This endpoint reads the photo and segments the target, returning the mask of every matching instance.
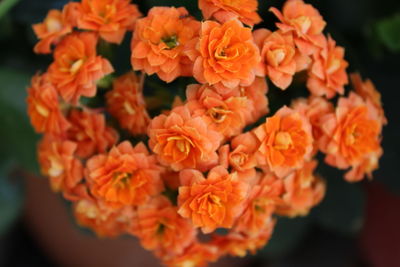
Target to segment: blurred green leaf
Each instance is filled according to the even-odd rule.
[[[22,206],[22,198],[23,194],[22,194],[20,186],[17,184],[10,183],[8,178],[8,174],[10,169],[10,164],[4,162],[0,167],[0,237],[6,232],[8,228],[17,217]]]
[[[365,193],[359,184],[352,184],[344,181],[340,172],[331,170],[329,174],[332,174],[327,181],[327,191],[323,202],[313,209],[310,215],[315,221],[325,228],[328,229],[345,234],[355,234],[360,230],[363,224],[365,201]]]
[[[386,18],[378,22],[377,21],[376,28],[377,34],[380,40],[387,48],[393,52],[400,52],[400,14],[397,14],[391,17],[387,18]]]
[[[288,253],[299,243],[306,233],[310,222],[309,217],[287,218],[283,217],[279,217],[276,225],[271,239],[267,245],[257,254],[263,257],[273,258],[285,256]]]
[[[8,12],[19,0],[1,0],[0,3],[0,18]]]
[[[30,125],[26,112],[26,106],[25,102],[26,96],[26,89],[29,83],[30,76],[26,74],[2,68],[0,70],[0,79],[2,86],[0,90],[0,141],[0,155],[2,159],[8,159],[13,161],[17,164],[31,171],[37,172],[36,153],[36,148],[37,136]]]

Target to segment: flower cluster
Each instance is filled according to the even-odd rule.
[[[74,214],[79,224],[90,228],[100,236],[109,237],[127,234],[137,237],[144,248],[150,250],[168,266],[202,266],[225,255],[240,256],[255,252],[267,243],[278,220],[276,215],[292,217],[305,215],[324,198],[326,187],[324,180],[314,172],[318,164],[316,153],[323,153],[327,164],[347,171],[344,177],[349,182],[361,181],[365,176],[371,178],[383,152],[380,146],[382,127],[387,123],[378,92],[370,80],[363,81],[359,74],[351,74],[350,79],[355,90],[345,95],[345,86],[348,82],[344,49],[323,32],[326,24],[317,9],[301,0],[288,0],[281,9],[269,8],[277,19],[276,30],[252,27],[261,22],[256,0],[198,0],[204,19],[198,22],[184,7],[154,7],[143,17],[136,6],[128,0],[83,0],[65,5],[62,11],[52,9],[43,22],[32,26],[39,40],[34,49],[36,53],[52,53],[54,59],[46,72],[35,74],[28,92],[28,113],[35,131],[44,135],[38,147],[38,158],[43,175],[48,177],[52,188],[73,203]],[[151,102],[158,95],[146,82],[146,75],[153,75],[168,83],[183,76],[192,77],[199,83],[186,85],[184,99],[177,97],[175,103],[166,103],[166,99]],[[294,76],[299,73],[306,78],[309,97],[294,99],[291,105],[280,107],[271,114],[268,105],[268,80],[275,86],[274,90],[296,90]],[[116,76],[109,56],[102,50],[123,41],[126,32],[132,32],[130,60],[133,68],[125,74]],[[178,90],[166,87],[167,92],[178,96]],[[218,228],[228,229],[225,234],[219,233]],[[331,100],[338,96],[337,104]]]

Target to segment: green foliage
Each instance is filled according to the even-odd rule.
[[[29,83],[30,76],[26,74],[2,68],[0,68],[0,79],[2,86],[0,92],[0,141],[0,155],[1,159],[7,159],[16,163],[27,170],[33,171],[37,171],[36,156],[36,147],[37,137],[34,133],[26,114],[26,106],[25,102],[26,94],[26,89]]]
[[[4,16],[19,0],[2,0],[0,3],[0,18]]]
[[[376,29],[377,36],[379,39],[390,51],[395,52],[400,52],[400,13],[399,13],[391,17],[388,17],[377,22],[375,26],[375,31]]]

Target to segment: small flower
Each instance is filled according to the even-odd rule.
[[[168,116],[163,114],[153,118],[148,129],[148,133],[150,138],[149,145],[153,152],[158,155],[159,161],[163,164],[170,167],[176,172],[185,168],[194,168],[202,170],[206,170],[216,165],[218,157],[216,152],[223,137],[217,132],[208,128],[207,124],[202,117],[192,117],[189,110],[186,106],[175,107]]]
[[[59,93],[66,102],[76,104],[79,100],[80,96],[93,97],[96,93],[96,81],[113,71],[111,64],[105,59],[96,55],[96,48],[97,38],[96,34],[88,32],[80,32],[68,35],[62,40],[56,48],[54,54],[54,61],[49,67],[48,72],[50,80],[55,86]]]
[[[291,32],[285,34],[280,31],[271,32],[265,29],[260,29],[253,32],[254,39],[259,46],[261,53],[261,62],[259,67],[259,71],[261,76],[267,75],[274,84],[281,89],[284,90],[290,85],[293,79],[293,75],[300,69],[303,67],[297,65],[298,58],[301,57],[296,49],[295,44],[293,40],[293,36]]]
[[[139,206],[137,210],[137,214],[134,220],[131,232],[139,238],[143,247],[149,250],[155,250],[158,255],[169,255],[169,256],[181,254],[195,239],[196,231],[191,224],[189,220],[181,217],[177,212],[177,207],[172,205],[166,197],[162,196],[159,196],[152,199],[149,203]]]
[[[211,128],[228,138],[229,138],[238,134],[242,131],[246,124],[246,122],[250,120],[251,116],[250,111],[248,107],[252,104],[246,97],[236,96],[225,97],[217,92],[212,86],[192,84],[188,86],[186,91],[188,103],[186,104],[188,108],[194,116],[204,116],[209,122]]]
[[[185,8],[163,7],[154,7],[149,12],[147,17],[138,20],[134,33],[131,45],[132,52],[131,61],[134,70],[143,70],[148,74],[152,74],[156,73],[163,81],[170,82],[180,76],[191,76],[193,63],[184,53],[188,46],[190,47],[194,46],[194,42],[198,35],[200,23],[190,16]]]
[[[342,94],[344,93],[344,85],[348,84],[348,79],[346,71],[348,64],[344,57],[344,48],[337,46],[334,40],[330,37],[328,37],[326,44],[320,52],[313,55],[313,62],[309,70],[309,76],[307,82],[307,86],[311,93],[318,96],[325,96],[328,98],[333,98],[337,93]]]
[[[115,208],[119,208],[124,206],[141,205],[148,201],[150,197],[160,193],[163,188],[162,181],[160,177],[162,169],[157,163],[154,156],[150,156],[144,144],[140,143],[133,147],[127,140],[112,148],[109,153],[96,155],[89,159],[86,165],[85,176],[88,181],[91,193],[98,199],[105,202],[108,207]]]
[[[94,231],[99,237],[116,237],[124,233],[128,229],[129,223],[134,216],[133,210],[128,208],[126,209],[112,210],[100,203],[92,200],[82,199],[76,202],[75,201],[73,208],[75,217],[78,224],[82,226],[87,227]]]
[[[276,220],[269,219],[264,222],[264,226],[257,236],[249,236],[245,234],[236,232],[231,232],[224,236],[220,236],[214,235],[213,237],[212,244],[218,247],[221,255],[230,254],[228,255],[234,256],[243,257],[247,255],[248,251],[252,254],[256,254],[257,250],[265,246],[270,239],[275,225]]]
[[[255,237],[262,233],[265,229],[265,225],[269,223],[272,219],[272,215],[275,210],[277,204],[281,202],[280,197],[283,191],[283,185],[282,180],[271,174],[260,176],[257,178],[255,184],[251,187],[249,195],[246,201],[246,205],[244,210],[235,223],[234,229],[236,232],[240,232],[250,237]]]
[[[277,205],[276,213],[283,216],[295,217],[296,216],[304,216],[308,214],[311,208],[312,208],[321,202],[325,194],[326,188],[325,182],[320,178],[314,175],[313,172],[317,165],[317,161],[315,159],[304,164],[304,167],[291,173],[289,176],[285,177],[283,181],[284,187],[282,198],[283,202]]]
[[[195,60],[193,72],[194,77],[201,83],[208,83],[220,88],[217,90],[229,90],[238,86],[248,86],[252,84],[255,78],[255,68],[260,60],[258,48],[255,44],[251,33],[251,29],[245,27],[237,20],[231,20],[223,24],[213,21],[206,21],[202,23],[200,38],[198,46],[198,55]]]
[[[97,153],[104,153],[118,141],[118,133],[113,128],[106,126],[105,118],[103,114],[88,110],[78,111],[80,110],[71,110],[67,119],[70,121],[71,125],[67,133],[68,139],[77,143],[77,148],[76,155],[82,158],[87,158]]]
[[[49,178],[52,189],[57,192],[59,191],[67,193],[73,189],[83,178],[83,170],[82,163],[74,156],[77,148],[77,144],[71,141],[58,139],[45,135],[39,144],[38,149],[38,159],[41,169],[41,173]]]
[[[241,214],[245,198],[247,194],[248,185],[240,181],[235,173],[229,174],[227,170],[221,166],[217,166],[208,173],[207,179],[197,170],[182,170],[180,176],[182,186],[179,188],[178,203],[179,208],[178,212],[182,217],[191,219],[194,226],[202,228],[203,233],[209,233],[213,231],[218,227],[231,228],[236,218]]]
[[[354,73],[350,75],[350,76],[352,84],[355,89],[355,91],[358,95],[362,97],[365,102],[371,102],[372,106],[374,106],[376,109],[378,113],[383,125],[387,125],[387,119],[385,116],[381,100],[381,96],[370,79],[363,81],[359,73]]]
[[[259,23],[263,19],[257,14],[258,4],[258,0],[235,0],[231,1],[223,0],[199,0],[199,8],[202,12],[204,18],[209,19],[213,17],[218,21],[222,23],[230,20],[235,18],[239,19],[243,23],[252,26]]]
[[[28,103],[28,113],[32,125],[37,133],[44,133],[55,136],[62,136],[70,126],[70,124],[66,119],[61,109],[57,92],[53,85],[50,82],[47,74],[40,75],[38,74],[32,77],[31,86],[28,90],[27,105]]]
[[[229,165],[233,167],[236,170],[240,172],[251,170],[258,165],[257,158],[255,154],[258,149],[260,145],[260,142],[252,132],[247,132],[237,136],[232,139],[231,144],[231,150],[228,157]]]
[[[185,249],[184,252],[179,255],[175,256],[164,256],[162,259],[166,266],[173,267],[203,267],[207,266],[208,262],[215,262],[218,258],[218,248],[215,246],[209,244],[205,244],[197,242],[193,242],[190,246]]]
[[[53,9],[49,11],[45,19],[42,23],[35,24],[32,26],[37,38],[41,40],[36,44],[34,48],[34,52],[37,53],[46,54],[51,53],[51,45],[56,45],[66,35],[72,32],[73,27],[75,26],[74,22],[75,14],[75,8],[77,3],[69,3],[64,7],[63,11]]]
[[[113,89],[106,94],[107,108],[111,115],[117,119],[121,127],[126,129],[133,135],[145,134],[147,132],[147,128],[150,121],[150,118],[147,112],[140,82],[134,72],[130,72],[121,76],[114,80],[113,85]]]
[[[95,31],[99,33],[100,37],[108,42],[113,43],[120,44],[127,30],[133,30],[136,21],[141,15],[136,5],[130,3],[130,0],[82,0],[79,6],[79,11],[80,15],[77,22],[79,28],[81,29]]]
[[[304,161],[308,159],[312,150],[312,143],[313,141],[310,124],[304,116],[297,112],[285,106],[279,110],[274,116],[267,118],[266,123],[261,125],[253,131],[261,144],[258,150],[259,154],[258,159],[260,164],[266,166],[270,171],[274,172],[277,176],[281,177],[285,176],[294,169],[302,167]]]
[[[322,32],[326,24],[319,12],[311,4],[306,4],[301,0],[289,0],[284,4],[282,12],[273,7],[269,10],[281,21],[276,25],[283,33],[292,32],[295,34],[294,40],[297,47],[298,47],[302,54],[309,55],[316,53],[323,45],[324,42]]]
[[[361,180],[364,176],[359,173],[355,175],[358,171],[363,170],[370,174],[378,166],[378,159],[382,153],[380,144],[382,127],[382,121],[379,114],[370,101],[366,102],[359,96],[353,92],[346,98],[340,97],[335,113],[328,114],[322,118],[323,123],[321,129],[323,129],[323,135],[320,139],[319,145],[322,152],[326,153],[325,162],[340,169],[345,169],[352,167],[354,172],[350,173],[347,177],[349,181],[353,181]]]

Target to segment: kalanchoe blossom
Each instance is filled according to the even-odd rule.
[[[149,12],[147,17],[138,20],[131,44],[132,53],[131,58],[131,62],[134,70],[142,70],[148,74],[152,74],[156,73],[163,81],[170,82],[180,76],[192,76],[193,62],[184,52],[188,49],[194,49],[196,38],[197,40],[200,23],[190,16],[185,8],[163,7],[154,7]]]
[[[202,12],[205,19],[215,18],[218,21],[222,23],[237,18],[243,23],[252,26],[262,21],[261,17],[257,14],[258,2],[257,0],[236,0],[232,1],[220,0],[198,0],[199,8]]]
[[[80,29],[98,32],[101,38],[111,43],[121,44],[126,31],[133,30],[136,21],[141,15],[136,5],[130,3],[130,0],[82,0],[78,7],[79,16],[77,22],[77,24]]]
[[[54,52],[54,61],[49,67],[48,72],[50,80],[55,86],[57,90],[64,100],[69,103],[77,104],[81,96],[92,97],[96,95],[96,81],[104,76],[113,72],[113,68],[108,60],[96,55],[96,50],[97,38],[96,34],[88,32],[76,32],[64,38],[56,48]]]

